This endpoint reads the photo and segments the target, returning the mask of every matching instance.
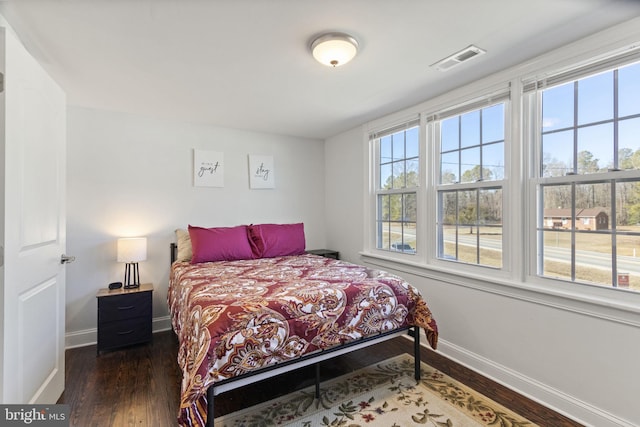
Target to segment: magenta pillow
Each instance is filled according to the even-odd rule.
[[[191,241],[193,254],[191,261],[192,264],[204,262],[230,260],[251,259],[255,258],[249,241],[247,226],[207,228],[197,227],[189,225],[188,229]]]
[[[268,258],[280,256],[297,255],[305,253],[305,242],[304,227],[303,223],[297,223],[293,224],[271,224],[249,225],[249,234],[256,258]]]

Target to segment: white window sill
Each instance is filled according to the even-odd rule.
[[[447,266],[448,262],[439,262],[435,264],[426,264],[408,259],[407,260],[382,254],[367,252],[360,252],[363,262],[402,274],[406,273],[433,280],[512,298],[574,312],[629,325],[640,327],[640,292],[631,291],[532,277],[527,281],[514,280],[505,274],[493,274],[493,269],[491,276],[473,273],[457,268],[455,270]]]

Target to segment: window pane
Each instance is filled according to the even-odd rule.
[[[396,162],[392,163],[393,173],[391,184],[390,188],[402,188],[405,186],[404,167],[405,166],[403,161],[399,161],[401,162]]]
[[[482,226],[479,231],[479,256],[478,263],[487,266],[498,268],[502,268],[502,250],[501,227],[493,227],[485,231]]]
[[[457,260],[457,250],[458,246],[457,241],[457,226],[453,225],[449,226],[444,225],[442,228],[442,232],[443,240],[439,253],[439,258],[447,260]]]
[[[404,210],[402,233],[402,245],[396,247],[396,249],[403,251],[402,252],[414,254],[416,251],[416,230],[417,208],[417,199],[416,194],[405,194],[403,198]]]
[[[451,225],[456,224],[457,220],[457,203],[456,192],[441,192],[440,195],[441,204],[440,213],[440,223],[447,225]]]
[[[408,158],[419,157],[419,129],[417,126],[406,131],[406,157]]]
[[[457,209],[457,192],[440,192],[438,196],[439,204],[439,226],[438,233],[439,237],[438,246],[438,257],[442,259],[454,260],[457,259]]]
[[[572,229],[572,212],[571,208],[572,204],[571,189],[571,185],[550,185],[542,187],[543,219],[541,227],[553,229]]]
[[[480,110],[477,110],[461,115],[461,142],[460,146],[461,148],[473,146],[480,144]]]
[[[393,184],[392,179],[392,164],[385,164],[380,166],[380,188],[385,189],[391,189]]]
[[[499,189],[491,189],[487,190],[481,190],[479,196],[479,225],[480,223],[479,232],[479,263],[485,265],[500,268],[502,267],[502,191]]]
[[[640,236],[636,235],[620,235],[617,240],[618,251],[617,262],[617,272],[616,283],[617,287],[625,289],[630,289],[640,291],[640,258],[635,255],[640,256]]]
[[[473,190],[471,191],[458,191],[458,213],[456,235],[456,250],[455,248],[456,259],[462,262],[478,264],[478,246],[477,209],[477,191]]]
[[[390,218],[389,208],[390,206],[390,195],[379,195],[378,198],[378,218],[382,220],[388,221]]]
[[[407,160],[406,163],[407,176],[406,179],[406,187],[414,187],[418,186],[419,182],[419,172],[418,174],[419,166],[419,159],[414,159],[412,160]]]
[[[558,278],[567,280],[571,280],[572,276],[571,265],[571,233],[561,229],[551,230],[544,229],[540,231],[543,248],[542,270],[541,274],[545,276]]]
[[[413,254],[415,254],[416,240],[417,196],[415,193],[406,193],[404,194],[382,195],[378,197],[379,207],[378,218],[386,221],[378,221],[378,238],[377,247],[382,249]]]
[[[618,80],[618,84],[619,92],[618,96],[619,108],[619,116],[622,117],[640,113],[640,63],[638,63],[619,69]]]
[[[620,121],[618,126],[619,150],[619,168],[624,169],[640,169],[640,118],[634,118]]]
[[[614,87],[613,82],[613,71],[597,75],[578,81],[578,125],[585,124],[611,119],[613,118],[613,91]]]
[[[543,115],[542,120],[542,127],[545,132],[550,130],[566,128],[574,125],[574,83],[568,83],[563,85],[544,90],[542,97],[543,101],[542,111]]]
[[[445,153],[441,155],[441,183],[444,184],[459,182],[458,172],[459,170],[459,151],[455,151],[450,153]]]
[[[417,216],[417,198],[415,193],[409,193],[403,195],[403,221],[408,222],[416,222]]]
[[[403,159],[405,158],[404,131],[392,135],[392,147],[393,145],[392,152],[394,161]]]
[[[616,182],[616,208],[617,212],[616,223],[616,228],[619,233],[616,238],[617,256],[617,275],[615,278],[617,287],[630,289],[640,291],[640,182],[636,181],[629,182]]]
[[[459,149],[460,145],[459,134],[459,117],[455,117],[449,119],[443,120],[440,125],[441,131],[441,150],[442,152]]]
[[[573,130],[565,131],[548,134],[543,135],[542,139],[543,153],[542,157],[543,161],[541,173],[543,177],[548,177],[563,176],[573,171]]]
[[[390,202],[389,200],[390,206],[389,210],[390,212],[390,221],[402,221],[402,194],[394,194],[389,196]]]
[[[498,189],[479,190],[479,211],[478,220],[481,225],[490,227],[502,224],[502,191]],[[486,229],[487,233],[491,233],[491,229]]]
[[[576,209],[576,217],[575,219],[576,229],[583,230],[605,230],[609,229],[609,223],[611,200],[611,183],[598,183],[596,184],[586,184],[576,185],[575,203]]]
[[[495,143],[488,145],[483,145],[482,152],[483,157],[482,160],[484,166],[483,171],[483,180],[502,180],[504,177],[504,143]]]
[[[391,136],[386,136],[380,139],[380,163],[384,163],[392,161],[392,141]]]
[[[501,103],[491,107],[486,108],[482,110],[482,142],[485,143],[495,142],[504,140],[504,104]]]
[[[385,222],[379,221],[378,223],[377,244],[377,248],[389,250],[390,246],[390,222]]]
[[[476,196],[477,192],[474,190],[470,191],[458,191],[458,223],[462,225],[473,225],[477,223],[477,200]],[[472,233],[474,230],[468,230]]]
[[[602,125],[590,126],[578,129],[578,146],[577,173],[581,174],[594,173],[613,167],[613,123],[607,123]]]
[[[630,232],[640,232],[640,182],[636,181],[628,182],[616,182],[616,199],[617,227]],[[640,258],[640,247],[638,247],[638,255]]]
[[[468,190],[439,192],[438,257],[442,259],[498,268],[502,268],[502,189]]]
[[[575,261],[575,279],[584,282],[610,285],[612,281],[612,255],[611,236],[607,234],[583,233],[576,233],[576,240],[575,244],[576,248]]]
[[[473,182],[477,181],[482,178],[480,163],[480,147],[476,147],[469,149],[461,150],[460,154],[461,156],[461,178],[460,182]]]

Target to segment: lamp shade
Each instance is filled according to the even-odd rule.
[[[325,65],[334,67],[343,65],[353,59],[357,53],[358,43],[352,36],[344,33],[329,33],[316,38],[311,45],[311,50],[313,55],[316,60]]]
[[[117,241],[117,261],[120,262],[133,263],[146,260],[147,256],[147,239],[143,237],[136,238],[119,238]]]

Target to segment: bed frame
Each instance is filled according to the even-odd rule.
[[[310,353],[296,359],[261,368],[235,377],[222,380],[210,386],[207,390],[207,427],[214,427],[214,398],[219,394],[268,378],[313,364],[315,365],[315,395],[318,399],[320,395],[320,362],[344,354],[408,334],[414,338],[414,376],[416,381],[420,381],[420,331],[418,326],[412,326],[381,333],[377,335],[360,339],[335,347]],[[172,264],[177,258],[177,243],[171,243],[170,247]]]

